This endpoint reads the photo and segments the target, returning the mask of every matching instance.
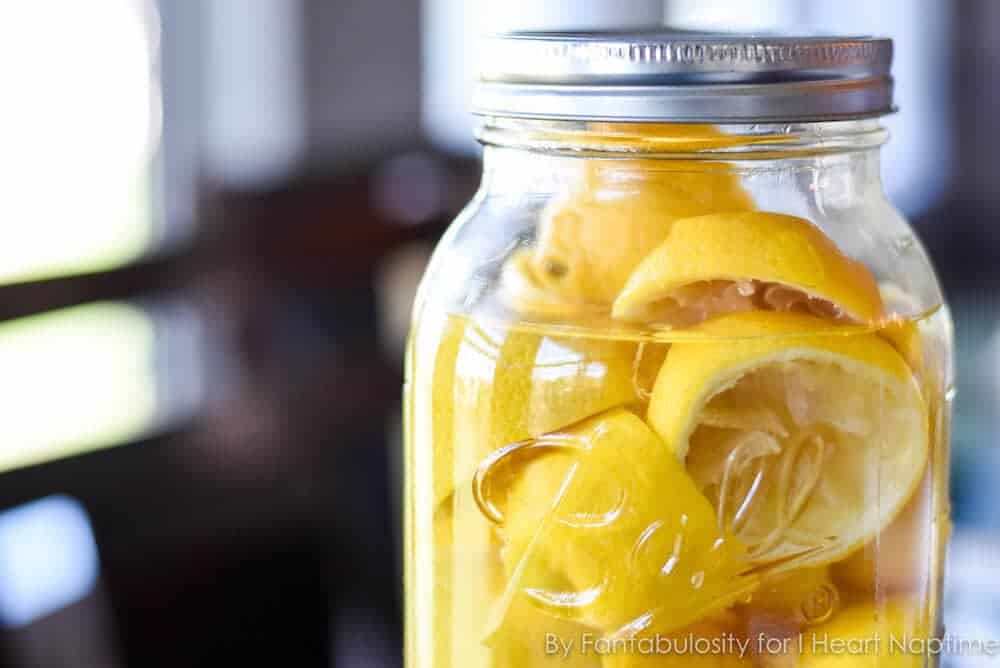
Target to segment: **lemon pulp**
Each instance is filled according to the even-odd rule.
[[[806,312],[832,320],[862,323],[878,322],[883,316],[883,306],[876,282],[864,266],[843,254],[818,228],[802,218],[767,212],[756,211],[741,213],[721,213],[674,220],[664,241],[640,262],[615,300],[613,313],[616,318],[673,326],[691,326],[721,313],[762,310]]]
[[[729,528],[751,548],[750,557],[755,564],[774,570],[826,565],[853,552],[888,524],[911,496],[923,472],[929,449],[928,419],[924,399],[909,367],[892,346],[875,334],[842,335],[814,317],[788,313],[740,313],[719,318],[703,325],[705,331],[735,337],[723,347],[711,342],[681,342],[673,345],[660,371],[649,407],[649,422],[715,505],[719,523]],[[876,488],[864,474],[868,471],[879,477]]]

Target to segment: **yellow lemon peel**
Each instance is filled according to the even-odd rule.
[[[824,233],[803,218],[767,212],[713,214],[673,221],[669,236],[636,267],[613,305],[613,318],[676,327],[687,327],[724,313],[756,310],[801,311],[832,320],[869,324],[883,319],[883,307],[877,284],[865,266],[843,254]]]
[[[927,408],[909,368],[897,351],[877,335],[863,332],[839,333],[815,317],[786,313],[749,312],[723,316],[700,325],[699,331],[726,339],[674,343],[660,371],[647,412],[650,424],[714,504],[720,526],[736,534],[749,548],[752,563],[779,570],[828,564],[853,552],[892,520],[917,488],[929,452]],[[877,503],[867,485],[876,470],[880,485]]]

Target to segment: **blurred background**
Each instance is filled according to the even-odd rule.
[[[952,474],[956,533],[947,601],[949,630],[1000,638],[1000,594],[992,590],[1000,544],[1000,414],[1000,313],[997,216],[1000,211],[1000,93],[1000,3],[993,0],[596,0],[488,3],[482,0],[103,0],[0,2],[0,151],[0,536],[0,662],[12,666],[400,666],[401,642],[399,404],[402,354],[413,291],[434,241],[478,185],[479,154],[465,110],[476,35],[484,29],[625,26],[662,20],[694,27],[888,34],[896,40],[899,114],[886,120],[895,138],[885,151],[886,184],[930,248],[953,306],[958,340],[958,393]],[[972,665],[976,657],[954,657],[954,665]]]

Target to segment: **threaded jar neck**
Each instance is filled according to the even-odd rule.
[[[517,149],[553,155],[573,155],[583,157],[704,160],[771,160],[873,150],[887,142],[888,133],[877,119],[842,121],[775,124],[685,124],[532,120],[492,117],[484,120],[477,133],[478,140],[486,146]]]

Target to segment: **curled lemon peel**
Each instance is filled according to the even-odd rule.
[[[728,607],[754,589],[757,579],[742,574],[745,550],[737,539],[718,532],[712,506],[656,436],[638,417],[619,408],[585,421],[561,433],[549,446],[572,456],[572,464],[539,469],[531,491],[522,487],[520,494],[539,494],[548,500],[540,522],[530,504],[520,504],[530,521],[523,522],[511,512],[493,513],[488,502],[479,505],[493,521],[500,519],[508,541],[517,547],[506,594],[497,611],[500,626],[517,597],[525,595],[550,616],[580,622],[610,636],[626,637],[653,631],[670,632]],[[488,479],[499,472],[490,470],[509,457],[509,452],[487,460],[477,476],[479,489],[496,487]],[[671,489],[671,503],[662,503],[662,489]],[[548,466],[543,456],[527,466]]]
[[[732,334],[728,341],[688,341],[673,344],[661,368],[648,409],[648,421],[714,504],[720,530],[730,531],[748,547],[748,559],[762,569],[776,571],[829,564],[852,553],[895,517],[916,489],[928,455],[929,438],[926,406],[910,369],[896,350],[876,334],[860,333],[849,336],[833,333],[825,322],[810,316],[782,313],[753,312],[723,316],[703,324],[700,328]],[[870,504],[864,484],[874,466],[882,479],[879,503]]]
[[[865,266],[842,253],[824,233],[803,218],[760,211],[712,214],[675,220],[667,237],[635,269],[613,304],[612,316],[617,319],[684,328],[726,313],[760,310],[808,313],[828,320],[870,325],[884,320],[884,309],[877,284]]]
[[[531,262],[535,278],[544,289],[570,302],[611,305],[636,265],[668,235],[672,222],[679,218],[718,212],[753,210],[754,203],[734,169],[726,163],[697,160],[679,160],[582,158],[575,166],[565,192],[553,199],[542,212]],[[625,124],[610,126],[594,124],[595,132],[583,134],[597,145],[611,146],[640,136],[676,150],[693,150],[697,145],[706,148],[729,143],[734,139],[710,125],[659,125]]]

